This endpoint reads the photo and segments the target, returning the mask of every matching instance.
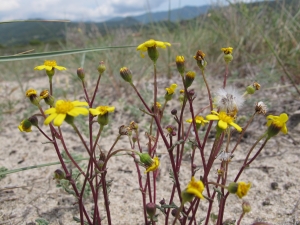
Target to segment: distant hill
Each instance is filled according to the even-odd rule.
[[[64,23],[56,22],[18,22],[12,23],[0,24],[0,47],[18,46],[31,44],[32,45],[37,45],[43,42],[56,42],[65,40],[65,35],[66,27],[78,27],[79,22]],[[150,13],[150,12],[137,16],[129,17],[119,17],[113,18],[107,21],[98,23],[88,22],[84,23],[88,30],[92,24],[97,26],[101,32],[105,33],[107,28],[114,29],[114,28],[138,26],[142,24],[146,24],[152,22],[157,22],[169,20],[173,22],[182,20],[186,20],[194,18],[204,13],[209,9],[209,5],[204,5],[206,6],[196,7],[188,6],[178,9],[171,10],[170,12],[166,11]]]
[[[148,12],[144,14],[137,16],[133,16],[132,18],[143,24],[146,24],[152,22],[166,21],[169,20],[173,22],[184,20],[188,20],[197,17],[202,14],[206,13],[210,8],[210,5],[206,5],[202,6],[198,6],[200,7],[192,6],[186,6],[182,8],[176,9],[171,10],[169,14],[169,11],[153,12]],[[125,18],[120,17],[116,17],[108,21],[120,21],[124,19]]]

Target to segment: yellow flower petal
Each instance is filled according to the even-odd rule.
[[[66,68],[61,66],[56,66],[53,68],[55,68],[61,71],[64,70],[66,70]]]
[[[229,123],[229,125],[233,126],[237,131],[241,132],[242,130],[242,128],[237,124],[233,122]]]
[[[203,182],[199,180],[200,181],[196,181],[194,177],[192,177],[192,178],[188,185],[186,189],[186,192],[194,195],[198,197],[199,198],[204,199],[203,195],[202,194],[203,191],[205,187],[204,186]]]
[[[153,158],[153,162],[151,166],[149,166],[145,172],[146,174],[148,172],[157,170],[158,166],[159,168],[160,163],[159,159],[157,156]]]
[[[95,116],[99,115],[100,113],[100,111],[96,109],[90,108],[89,110],[92,115]]]
[[[240,181],[242,182],[238,182],[238,188],[236,194],[239,198],[241,198],[245,196],[245,194],[246,196],[251,186],[251,183],[248,183],[248,184],[244,182]]]
[[[206,116],[206,119],[209,120],[219,120],[219,117],[216,115],[215,115],[210,114]]]
[[[44,111],[44,112],[46,115],[51,114],[57,111],[56,110],[55,108],[50,108]]]
[[[45,66],[43,65],[39,65],[41,66],[37,66],[33,69],[36,70],[41,70],[45,69]]]
[[[228,125],[227,123],[221,120],[219,120],[218,125],[220,128],[224,130],[227,129]]]
[[[44,124],[46,125],[50,124],[50,123],[57,115],[57,113],[51,113],[51,115],[50,115],[45,119]]]
[[[75,107],[78,106],[88,106],[88,103],[86,102],[76,101],[74,101],[72,102]]]
[[[57,114],[57,115],[53,121],[54,126],[61,126],[61,125],[63,122],[66,116],[66,114]]]

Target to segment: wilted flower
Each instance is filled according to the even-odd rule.
[[[267,106],[261,101],[259,102],[257,102],[255,106],[255,110],[258,114],[262,114],[265,115],[267,111]]]

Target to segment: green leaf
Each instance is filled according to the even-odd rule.
[[[37,222],[38,225],[49,225],[47,224],[51,223],[46,220],[42,218],[38,218],[34,221]]]
[[[0,167],[0,181],[1,179],[5,178],[6,174],[4,174],[4,172],[5,172],[9,170],[6,168],[5,167]],[[3,173],[3,174],[2,174]]]

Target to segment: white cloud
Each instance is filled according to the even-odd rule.
[[[2,0],[0,7],[0,21],[15,20],[38,19],[36,18],[45,19],[66,19],[80,21],[103,21],[113,17],[122,16],[137,15],[142,14],[148,11],[162,10],[160,6],[168,5],[169,0]],[[202,4],[202,1],[196,0],[170,0],[172,4],[172,8],[176,7],[180,1],[182,6],[186,5],[185,2],[193,2],[198,5]]]
[[[8,1],[3,1],[1,2],[0,11],[6,11],[15,10],[19,8],[20,6],[18,1],[16,0],[12,0]]]

